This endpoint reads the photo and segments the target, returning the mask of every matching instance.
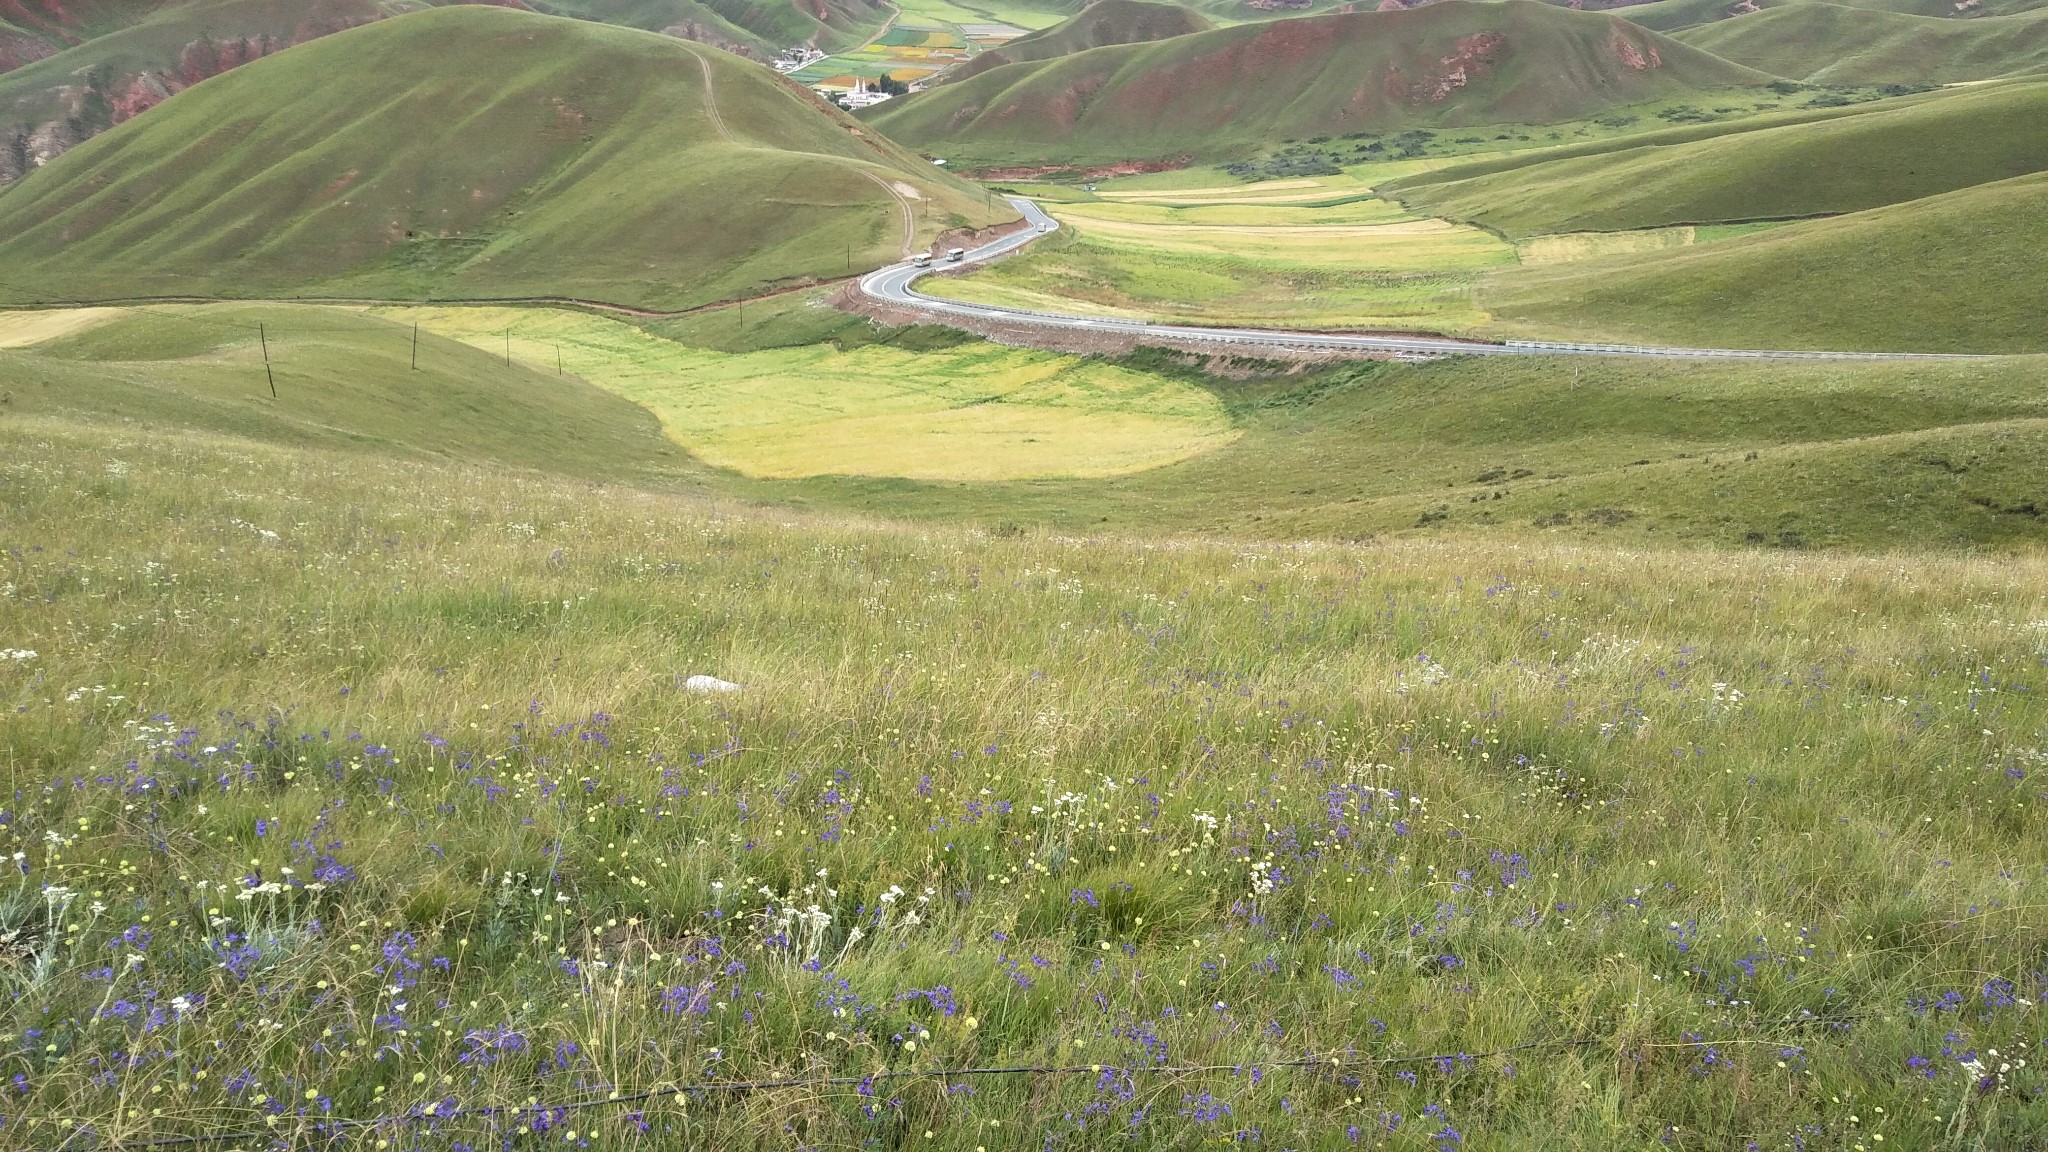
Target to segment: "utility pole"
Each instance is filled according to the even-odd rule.
[[[556,344],[557,358],[557,371],[558,377],[563,375],[562,359],[560,345]]]
[[[259,323],[259,340],[261,345],[266,372],[266,376],[274,401],[278,398],[273,371],[267,349],[267,333],[263,324]]]
[[[411,369],[417,371],[417,359],[419,328],[417,321],[413,326],[412,339],[411,362]]]
[[[511,336],[509,327],[504,333],[505,345],[505,360],[507,368],[511,366],[511,358],[509,338]]]

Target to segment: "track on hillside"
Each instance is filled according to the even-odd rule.
[[[1022,309],[947,300],[915,292],[912,282],[934,272],[968,267],[1010,254],[1060,226],[1029,198],[1011,196],[1007,200],[1023,214],[1029,226],[966,252],[961,260],[922,267],[905,262],[872,272],[858,280],[860,292],[873,299],[939,318],[966,318],[1071,335],[1078,333],[1127,338],[1160,339],[1251,353],[1268,350],[1380,358],[1426,359],[1460,355],[1493,356],[1590,356],[1714,360],[1817,360],[1850,361],[1974,359],[1966,355],[1667,347],[1573,342],[1514,341],[1492,342],[1412,335],[1339,334],[1267,329],[1206,327]]]

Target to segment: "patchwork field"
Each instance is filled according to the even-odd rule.
[[[378,314],[473,344],[544,369],[559,358],[566,370],[654,412],[670,436],[702,461],[749,476],[783,479],[840,474],[950,482],[1108,476],[1158,467],[1222,446],[1234,438],[1226,413],[1212,395],[1181,382],[1063,356],[975,342],[919,351],[877,346],[841,350],[822,344],[733,355],[688,348],[617,321],[566,311],[468,308],[380,310]]]
[[[1363,177],[1345,174],[1227,186],[1134,189],[1118,182],[1081,201],[1046,205],[1064,227],[1022,254],[975,273],[924,281],[923,292],[955,299],[1036,308],[1058,307],[1166,320],[1340,328],[1472,327],[1484,322],[1467,291],[1476,271],[1515,262],[1514,248],[1479,229],[1414,216],[1393,203],[1372,197]]]

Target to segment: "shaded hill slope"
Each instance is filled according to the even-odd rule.
[[[1634,102],[1762,82],[1764,77],[1611,16],[1575,12],[1525,0],[1491,3],[1449,0],[1411,11],[1342,14],[1227,28],[1150,44],[1109,46],[1041,63],[1017,63],[878,107],[866,118],[899,141],[978,160],[1108,161],[1169,156],[1232,158],[1276,139],[1403,128],[1567,119]]]
[[[1932,98],[1846,117],[1729,134],[1688,143],[1643,146],[1593,155],[1524,164],[1474,176],[1453,168],[1391,183],[1383,192],[1418,210],[1485,226],[1512,237],[1552,232],[1604,231],[1798,217],[1853,212],[2048,170],[2048,81],[1951,91]]]
[[[1690,248],[1503,272],[1481,287],[1481,300],[1505,332],[1570,331],[1600,338],[1727,346],[1957,352],[2030,352],[2048,350],[2048,333],[2039,318],[2048,312],[2048,277],[2041,272],[2040,253],[2048,248],[2048,173],[2037,174]]]
[[[1050,28],[1020,38],[979,55],[944,76],[950,82],[966,79],[1006,64],[1047,60],[1106,45],[1151,42],[1213,29],[1213,22],[1190,8],[1171,3],[1155,3],[1144,0],[1098,0],[1078,14]]]
[[[709,48],[645,33],[494,8],[450,7],[388,20],[295,48],[201,84],[61,157],[0,195],[0,291],[11,300],[190,295],[332,294],[414,297],[569,295],[653,308],[674,308],[881,264],[902,252],[906,217],[923,239],[958,221],[986,219],[986,199],[765,70]]]
[[[1751,13],[1675,33],[1676,38],[1731,61],[1799,81],[1834,84],[1938,84],[2048,71],[2048,9],[2012,15],[1961,20],[1871,11],[1825,3],[1797,3]]]

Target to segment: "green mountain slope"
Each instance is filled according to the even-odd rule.
[[[1001,48],[985,52],[945,74],[946,81],[957,82],[1007,64],[1047,60],[1106,45],[1152,42],[1213,29],[1212,22],[1190,8],[1170,3],[1153,3],[1146,0],[1098,0],[1078,14],[1054,26],[1004,44]]]
[[[494,8],[456,6],[388,20],[301,46],[201,84],[55,160],[0,195],[0,289],[11,299],[111,298],[174,294],[245,296],[296,293],[450,298],[567,295],[654,308],[679,308],[793,281],[844,274],[898,257],[908,223],[919,239],[990,212],[985,198],[760,67],[669,37]]]
[[[449,0],[173,0],[167,4],[112,0],[65,6],[53,0],[0,0],[0,185],[4,185],[92,136],[145,111],[171,95],[213,75],[315,38]],[[818,0],[747,3],[717,0],[562,0],[556,4],[506,0],[505,7],[525,7],[695,40],[764,61],[791,44],[812,43],[830,50],[857,42],[882,25],[890,9],[879,0]]]
[[[1524,0],[1495,3],[1450,0],[1415,10],[1342,14],[1221,29],[1150,44],[1105,47],[1041,63],[1014,64],[876,108],[867,118],[906,144],[978,160],[1051,160],[1070,163],[1176,156],[1231,159],[1271,140],[1411,127],[1560,120],[1680,93],[1761,83],[1764,77],[1610,16],[1574,12]]]
[[[1668,32],[1734,19],[1761,10],[1826,3],[1870,13],[1922,16],[1960,24],[1990,17],[2048,9],[2048,0],[1654,0],[1643,4],[1606,5],[1602,7],[1645,27]]]
[[[1382,191],[1417,210],[1483,225],[1512,237],[1552,232],[1607,231],[1849,213],[2048,170],[2048,81],[1965,89],[1851,116],[1735,133],[1687,143],[1647,145],[1599,154],[1524,164],[1474,176],[1453,168],[1392,183]]]
[[[2032,352],[2048,350],[2048,276],[2042,275],[2040,254],[2048,249],[2048,172],[1829,219],[1804,222],[1703,246],[1504,272],[1482,287],[1481,301],[1505,332],[1566,331],[1607,339],[1731,346],[1958,352]]]
[[[384,0],[188,0],[160,6],[132,5],[141,18],[119,26],[82,25],[83,32],[104,28],[72,47],[0,75],[0,186],[9,183],[81,142],[160,103],[174,93],[234,67],[318,37],[383,18],[388,13]]]
[[[882,0],[527,0],[527,6],[536,10],[675,35],[765,59],[782,49],[805,43],[830,52],[861,43],[888,20],[893,7]]]
[[[1674,33],[1675,38],[1732,61],[1792,79],[1831,84],[1925,84],[1957,82],[2048,71],[2048,10],[1968,20],[1869,11],[1825,3],[1798,3],[1760,11]]]

